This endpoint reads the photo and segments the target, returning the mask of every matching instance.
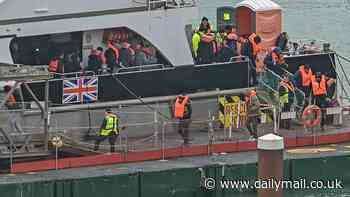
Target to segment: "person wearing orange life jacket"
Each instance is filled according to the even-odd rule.
[[[55,75],[55,77],[60,77],[60,75],[56,75],[56,73],[62,73],[63,75],[64,71],[64,66],[62,62],[63,62],[63,58],[64,56],[62,53],[60,56],[56,56],[54,57],[50,60],[48,69],[50,73]]]
[[[248,38],[242,45],[241,50],[241,54],[248,57],[250,61],[251,68],[250,70],[252,78],[252,85],[258,84],[257,83],[256,62],[258,53],[261,49],[260,44],[262,42],[261,37],[257,35],[254,33],[252,33]]]
[[[312,77],[313,73],[311,69],[311,66],[307,64],[305,64],[300,66],[298,71],[294,74],[294,84],[296,84],[296,86],[304,92],[306,100],[305,104],[307,105],[309,103],[307,102],[309,99],[311,91],[311,87]]]
[[[6,99],[5,106],[9,109],[15,109],[17,105],[16,99],[13,93],[10,95],[9,96],[7,100]],[[4,87],[4,91],[7,95],[11,90],[11,86],[9,85],[5,85]]]
[[[108,44],[108,48],[105,52],[104,54],[106,61],[106,63],[108,67],[110,72],[113,72],[119,65],[119,50],[115,45],[113,41],[109,41]]]
[[[324,75],[319,72],[317,72],[315,76],[314,74],[312,77],[312,95],[313,95],[312,99],[312,103],[316,105],[321,108],[321,129],[324,130],[325,116],[326,116],[325,111],[326,105],[327,105],[326,101],[327,91],[327,86],[326,79],[325,75]]]
[[[189,131],[188,129],[190,125],[191,121],[192,109],[190,100],[189,96],[181,95],[179,95],[176,99],[174,109],[174,118],[175,118],[179,120],[178,129],[178,133],[180,134],[184,141],[184,145],[188,145],[189,143]]]
[[[260,103],[259,101],[255,90],[249,90],[246,94],[245,100],[247,107],[247,120],[246,125],[247,123],[247,128],[251,136],[250,139],[255,139],[255,141],[258,137],[258,126],[260,118]]]
[[[282,108],[282,112],[290,112],[291,106],[293,103],[294,99],[294,95],[295,89],[293,84],[289,79],[287,74],[285,73],[281,82],[280,83],[279,92],[279,96],[280,104]],[[280,122],[280,126],[281,128],[290,129],[291,123],[289,119],[287,120],[281,120]]]

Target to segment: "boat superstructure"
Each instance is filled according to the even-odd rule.
[[[84,62],[87,54],[91,48],[100,46],[103,34],[103,30],[124,27],[135,33],[140,35],[160,51],[166,60],[172,65],[180,65],[193,64],[193,61],[185,27],[191,25],[194,21],[198,19],[198,10],[193,1],[186,1],[181,5],[175,1],[129,0],[107,0],[87,2],[83,0],[65,1],[43,0],[38,0],[34,3],[29,1],[9,1],[5,0],[0,2],[0,62],[9,63],[27,63],[20,60],[16,62],[16,56],[30,56],[30,52],[37,53],[41,60],[32,62],[39,64],[48,64],[47,59],[40,57],[47,55],[48,45],[59,45],[61,48],[66,43],[72,45],[77,44],[76,48],[81,48]],[[16,38],[21,42],[25,42],[26,47],[22,47],[20,43],[10,43]]]
[[[52,159],[45,163],[14,164],[13,172],[59,168],[78,167],[89,165],[125,162],[154,159],[165,159],[179,156],[206,155],[214,153],[256,150],[256,142],[247,140],[249,136],[244,132],[246,111],[244,96],[247,90],[256,89],[262,104],[262,126],[261,133],[277,132],[286,137],[290,147],[349,141],[348,133],[345,126],[339,134],[333,123],[342,124],[349,122],[345,117],[348,108],[340,101],[347,93],[341,75],[347,79],[346,73],[341,70],[341,56],[323,46],[309,53],[302,50],[285,52],[285,61],[289,65],[285,72],[291,77],[302,64],[310,64],[313,71],[326,73],[331,77],[337,79],[342,91],[336,97],[337,105],[329,108],[329,114],[338,117],[331,120],[326,134],[311,132],[300,124],[300,115],[304,107],[305,95],[300,89],[294,89],[295,97],[290,112],[282,113],[279,103],[279,85],[282,79],[279,75],[268,69],[259,74],[258,86],[251,86],[251,73],[252,67],[249,58],[242,56],[233,57],[227,62],[198,65],[194,64],[191,49],[192,24],[198,19],[198,9],[192,1],[97,1],[88,5],[83,0],[59,2],[41,0],[38,4],[28,5],[31,11],[26,10],[19,16],[10,12],[0,12],[0,61],[34,65],[47,64],[51,50],[80,50],[81,63],[84,68],[90,50],[100,46],[106,48],[106,39],[123,39],[124,36],[141,38],[156,48],[159,60],[156,64],[122,68],[116,72],[99,74],[78,72],[65,74],[55,78],[26,81],[19,79],[22,88],[18,89],[20,109],[14,110],[17,122],[29,136],[37,129],[42,136],[39,144],[32,143],[32,138],[27,140],[10,127],[5,118],[0,123],[5,132],[0,140],[0,157],[7,158],[34,156],[37,146],[46,154],[49,149],[47,142],[53,136],[62,138],[64,142],[61,152],[64,158],[59,161],[61,166],[57,166],[59,158],[56,153],[56,167]],[[99,152],[94,152],[92,138],[98,131],[99,125],[103,117],[103,110],[110,106],[120,116],[121,124],[127,126],[127,130],[121,133],[117,147],[118,153],[101,161],[95,159],[71,156],[89,155],[104,152],[108,147]],[[246,22],[242,17],[247,32],[263,31],[270,37],[273,44],[276,32],[280,33],[280,7],[269,0],[264,0],[267,4],[259,5],[260,0],[247,0],[237,6],[243,9],[241,15],[250,14]],[[173,118],[172,106],[175,96],[186,92],[193,100],[193,125],[191,131],[195,137],[193,148],[180,146],[176,134],[176,123]],[[266,15],[257,15],[267,7],[273,8],[278,19],[275,31],[255,28],[257,18],[262,17],[266,21]],[[295,130],[280,129],[278,122],[283,118],[295,121]],[[0,9],[16,7],[20,1],[1,1]],[[19,147],[17,152],[11,151],[14,145]],[[85,95],[94,99],[84,102]],[[89,93],[90,87],[95,92]],[[86,88],[77,85],[84,84]],[[300,134],[295,131],[305,131]],[[38,107],[32,106],[35,102]],[[3,114],[8,115],[5,109]],[[233,11],[230,16],[235,16]],[[45,106],[40,102],[45,101]]]

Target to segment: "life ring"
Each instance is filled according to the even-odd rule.
[[[316,105],[308,105],[304,110],[302,114],[302,123],[303,123],[305,127],[313,127],[319,125],[321,121],[321,109]],[[314,118],[310,120],[310,117],[311,115],[315,117]],[[314,116],[315,115],[317,116]]]

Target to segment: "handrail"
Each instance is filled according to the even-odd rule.
[[[301,90],[294,84],[294,95],[295,101],[297,100],[296,93],[296,92],[300,94],[301,96],[302,94],[302,102],[300,106],[298,106],[298,101],[296,106],[302,109],[304,108],[305,100],[305,93]],[[287,70],[283,68],[281,68],[282,71],[288,75],[288,77],[294,77],[294,75]]]
[[[305,102],[305,96],[304,92],[299,89],[296,87],[295,87],[293,92],[294,96],[294,106],[295,106],[300,109],[303,109]],[[272,75],[276,80],[277,77],[278,81],[278,87],[275,88],[278,88],[280,87],[280,81],[282,81],[282,77],[275,73],[271,70],[267,68],[266,67],[265,72],[266,72]],[[270,89],[271,90],[272,88],[275,94],[276,92],[276,95],[279,95],[279,91],[270,85],[266,83],[262,80],[260,79],[259,81],[264,85]],[[293,74],[292,74],[286,70],[282,68],[289,76],[293,76]],[[302,99],[301,100],[297,97],[297,93],[301,95]]]
[[[344,85],[343,80],[341,80],[341,76],[338,75],[340,74],[336,71],[336,77],[338,82],[339,80],[341,88],[343,92],[344,92],[347,97],[348,95],[348,93]],[[344,69],[339,58],[338,54],[336,54],[336,55],[340,68],[341,71],[347,81],[348,85],[350,85],[350,82]],[[333,60],[331,56],[329,55],[330,60],[332,64],[332,67],[336,70],[337,70],[337,67],[335,66],[335,62],[333,62]]]
[[[120,68],[117,72],[117,73],[124,72],[128,72],[130,70],[136,70],[140,71],[145,70],[152,70],[152,68],[157,69],[163,68],[166,66],[163,64],[151,64],[149,65],[144,65],[136,66],[126,67]]]
[[[347,58],[343,56],[338,53],[336,53],[337,56],[349,63],[350,63],[350,59]]]

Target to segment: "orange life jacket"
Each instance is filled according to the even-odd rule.
[[[326,95],[327,94],[326,83],[325,77],[326,76],[322,75],[321,80],[320,82],[317,82],[315,76],[312,76],[312,87],[313,95],[316,96]]]
[[[49,64],[49,72],[53,72],[53,73],[57,72],[59,61],[60,60],[51,60]]]
[[[257,96],[257,94],[255,90],[251,90],[248,95],[247,95],[245,99],[246,103],[249,103],[250,105],[252,98],[252,97]]]
[[[258,51],[259,53],[260,47],[259,45],[255,43],[254,38],[258,36],[254,33],[252,33],[248,38],[248,39],[252,45],[253,50],[253,54],[254,56],[257,55]]]
[[[309,86],[310,86],[312,78],[312,72],[310,68],[308,73],[306,73],[304,66],[305,65],[303,65],[299,67],[299,70],[301,74],[302,82],[302,86],[306,87]]]
[[[205,34],[201,35],[201,41],[206,42],[204,43],[209,43],[215,40],[215,38],[213,34],[209,33],[210,34]]]
[[[108,47],[112,49],[114,51],[116,59],[116,63],[118,63],[119,57],[119,49],[109,42],[108,45]]]
[[[185,111],[185,107],[189,100],[189,96],[185,96],[182,102],[180,104],[180,99],[178,96],[175,103],[175,107],[174,114],[175,118],[183,118],[184,116]]]
[[[16,100],[14,96],[15,95],[10,95],[7,100],[6,103],[6,105],[11,107],[15,106],[16,102]]]

